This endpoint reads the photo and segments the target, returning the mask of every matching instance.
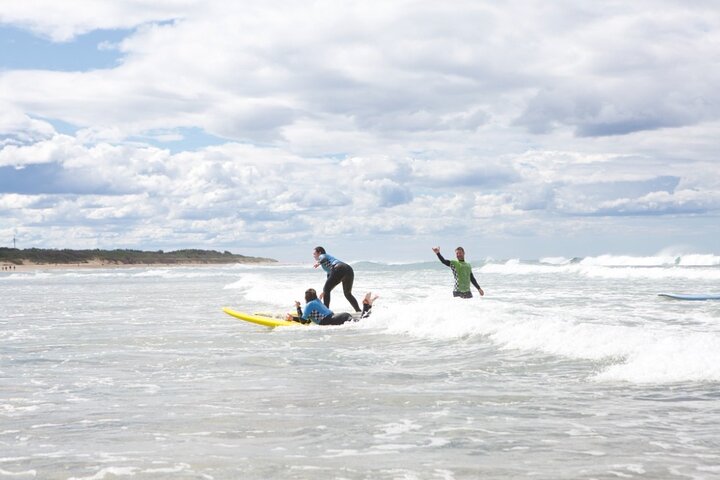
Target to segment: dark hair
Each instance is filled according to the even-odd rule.
[[[305,302],[309,302],[318,298],[317,295],[316,290],[312,288],[309,289],[305,291]]]
[[[465,252],[463,247],[460,246],[456,248],[455,251],[458,251],[459,250],[463,252],[463,253]]]
[[[314,250],[319,254],[326,254],[326,253],[325,249],[321,246],[316,246]]]

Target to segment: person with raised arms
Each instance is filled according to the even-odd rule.
[[[465,252],[463,247],[457,247],[455,251],[456,255],[456,260],[447,260],[440,254],[440,247],[433,247],[432,250],[443,264],[451,268],[455,282],[453,292],[453,297],[466,298],[472,298],[472,292],[470,288],[470,284],[476,287],[481,297],[484,296],[484,291],[479,285],[472,272],[472,268],[471,264],[465,261]]]

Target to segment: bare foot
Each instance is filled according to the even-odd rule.
[[[363,300],[363,304],[365,304],[372,305],[375,300],[380,296],[378,295],[372,296],[372,292],[367,292]]]

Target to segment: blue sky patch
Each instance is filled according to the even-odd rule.
[[[202,129],[197,127],[183,127],[164,131],[149,131],[147,135],[131,137],[129,141],[137,141],[151,145],[158,148],[170,150],[172,154],[184,151],[195,151],[210,146],[223,144],[228,142],[228,140],[209,134]]]
[[[99,182],[82,178],[78,176],[76,171],[65,170],[62,165],[55,163],[44,163],[40,164],[30,164],[18,169],[13,166],[0,167],[0,193],[14,193],[27,195],[50,194],[110,194],[106,186]]]
[[[55,119],[51,119],[39,117],[39,119],[44,121],[50,123],[57,133],[67,135],[74,136],[80,128],[66,121]]]
[[[34,69],[60,71],[82,71],[113,68],[117,65],[122,57],[121,53],[113,47],[133,31],[130,29],[96,30],[76,37],[68,42],[54,42],[48,39],[37,36],[26,30],[14,27],[0,26],[0,71]]]

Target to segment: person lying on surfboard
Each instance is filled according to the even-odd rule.
[[[340,325],[346,322],[356,320],[351,314],[346,312],[335,314],[321,302],[315,289],[309,288],[305,293],[306,306],[302,311],[300,302],[296,301],[297,316],[290,314],[287,315],[287,321],[296,321],[302,323],[308,323],[312,322],[321,325]],[[377,294],[373,297],[369,291],[363,301],[363,309],[360,318],[366,318],[370,315],[373,302],[378,298]]]
[[[327,279],[323,289],[323,295],[322,299],[325,306],[329,308],[331,297],[331,291],[340,283],[342,283],[344,295],[356,312],[361,312],[356,298],[352,294],[352,288],[354,280],[354,272],[351,266],[326,253],[325,249],[320,245],[313,250],[313,256],[315,260],[314,268],[321,266],[327,275]]]

